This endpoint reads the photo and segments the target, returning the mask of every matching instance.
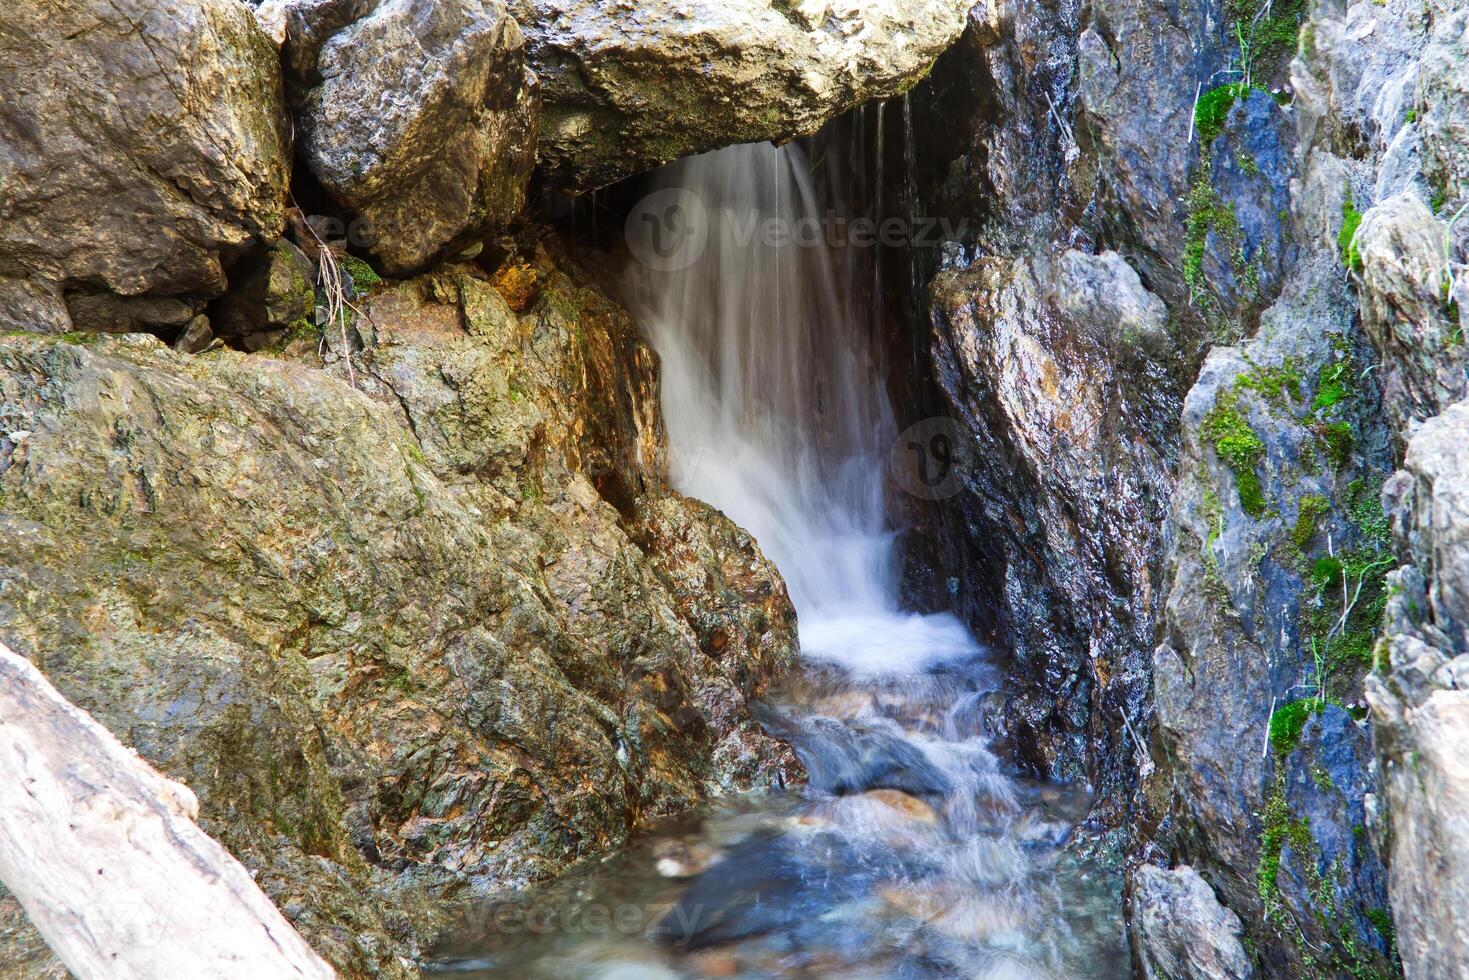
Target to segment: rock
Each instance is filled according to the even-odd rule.
[[[283,225],[290,154],[277,55],[246,6],[233,0],[96,1],[86,0],[54,8],[31,3],[8,5],[0,14],[0,73],[6,78],[11,107],[0,121],[0,152],[8,162],[5,199],[0,205],[0,274],[123,296],[215,296],[225,288],[223,265],[258,238],[273,236]]]
[[[766,0],[661,0],[633,5],[608,4],[599,0],[512,0],[512,11],[527,34],[531,66],[543,81],[545,106],[541,158],[550,180],[579,192],[595,189],[672,160],[738,143],[787,140],[815,132],[825,121],[857,104],[905,91],[925,75],[935,58],[959,36],[974,0],[811,0],[773,5]]]
[[[1445,203],[1459,208],[1469,196],[1469,10],[1446,10],[1434,18],[1432,36],[1423,53],[1416,94],[1424,146],[1424,172],[1429,184]]]
[[[53,284],[32,280],[0,276],[0,332],[30,332],[60,334],[71,331],[73,326],[66,302],[59,289]]]
[[[190,321],[197,313],[195,304],[171,298],[137,297],[124,297],[109,293],[71,293],[66,298],[73,329],[86,332],[127,333],[147,332],[155,327],[179,327]]]
[[[975,440],[974,465],[961,467],[965,491],[956,498],[967,526],[983,526],[1008,580],[1003,599],[1016,677],[1004,722],[1037,768],[1048,774],[1077,776],[1088,760],[1109,751],[1086,736],[1091,700],[1125,698],[1125,657],[1141,658],[1150,647],[1157,594],[1153,587],[1167,476],[1160,453],[1178,405],[1155,358],[1168,348],[1167,315],[1162,301],[1144,289],[1136,272],[1116,252],[1095,256],[1072,250],[1055,257],[993,257],[939,276],[934,283],[931,355],[948,408]],[[1110,652],[1100,668],[1087,653],[1088,643]],[[1126,428],[1114,420],[1125,411]],[[1120,725],[1111,734],[1127,738]]]
[[[876,789],[861,795],[861,799],[877,804],[883,808],[914,822],[933,825],[939,820],[937,814],[929,804],[909,794],[889,789]]]
[[[316,271],[310,259],[292,242],[281,239],[272,243],[266,253],[252,262],[242,263],[233,273],[230,291],[214,308],[212,320],[215,335],[238,342],[249,336],[284,329],[312,319],[316,305]]]
[[[1409,191],[1380,203],[1368,210],[1354,239],[1361,264],[1361,305],[1364,331],[1383,357],[1382,383],[1387,408],[1397,431],[1407,432],[1469,393],[1469,347],[1464,343],[1465,313],[1446,303],[1446,289],[1452,278],[1447,231],[1415,192]]]
[[[403,977],[441,924],[442,902],[538,880],[622,840],[636,821],[686,808],[717,792],[800,778],[785,746],[755,737],[745,698],[758,697],[795,656],[794,616],[780,580],[746,535],[711,513],[669,494],[663,483],[655,361],[624,312],[551,253],[527,247],[544,292],[524,320],[467,268],[373,292],[352,388],[337,350],[324,365],[313,342],[279,360],[224,350],[191,358],[146,337],[0,337],[0,401],[5,410],[0,451],[0,637],[29,654],[61,690],[200,799],[202,825],[244,862],[305,937],[345,975]],[[646,530],[627,493],[639,494],[665,530]],[[742,746],[731,771],[718,753],[733,740]],[[761,597],[750,607],[724,593]]]
[[[1142,965],[1142,976],[1150,980],[1246,980],[1257,975],[1242,943],[1243,933],[1238,917],[1219,903],[1210,887],[1194,869],[1186,865],[1169,870],[1141,864],[1132,875],[1132,918],[1129,931],[1134,950]]]
[[[539,107],[534,76],[525,69],[523,36],[501,0],[363,0],[359,2],[292,0],[287,13],[287,63],[295,66],[304,91],[299,109],[305,158],[312,173],[355,221],[354,240],[363,243],[391,276],[419,270],[469,236],[506,223],[524,207],[526,185],[535,162]]]
[[[1469,905],[1469,691],[1457,685],[1458,672],[1448,667],[1465,653],[1469,611],[1469,474],[1462,449],[1469,434],[1469,403],[1461,402],[1424,424],[1409,442],[1403,468],[1386,491],[1394,517],[1394,533],[1410,564],[1396,575],[1397,593],[1388,604],[1385,645],[1389,668],[1367,682],[1390,823],[1390,887],[1405,975],[1415,976],[1464,976],[1465,911]]]
[[[914,795],[945,795],[953,790],[952,779],[917,746],[888,731],[859,723],[846,724],[822,718],[803,720],[789,738],[808,773],[811,786],[821,792],[839,795],[862,793],[872,790],[891,790]]]
[[[179,352],[192,354],[199,353],[206,349],[214,339],[209,319],[205,316],[201,315],[193,318],[184,328],[174,342],[173,347]]]
[[[1335,254],[1323,253],[1297,268],[1281,299],[1264,316],[1259,334],[1240,348],[1215,348],[1185,404],[1183,452],[1174,500],[1165,639],[1154,655],[1156,725],[1164,748],[1158,780],[1172,785],[1168,834],[1161,838],[1208,877],[1256,945],[1264,972],[1295,974],[1309,958],[1386,966],[1389,953],[1367,913],[1386,906],[1380,857],[1355,836],[1372,782],[1366,732],[1337,718],[1318,741],[1280,735],[1276,717],[1293,715],[1308,726],[1319,696],[1359,703],[1362,677],[1370,667],[1376,604],[1386,592],[1382,574],[1390,564],[1380,522],[1363,518],[1392,456],[1375,393],[1361,382],[1361,361],[1371,353],[1354,345],[1351,303]],[[1360,604],[1341,630],[1335,629],[1342,588],[1333,576],[1321,584],[1312,577],[1330,546],[1333,555],[1355,555],[1378,571],[1361,582]],[[1298,791],[1328,760],[1339,776],[1332,790]],[[1342,840],[1354,842],[1340,869],[1333,866]],[[1338,874],[1359,886],[1337,892]]]

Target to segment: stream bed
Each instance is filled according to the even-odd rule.
[[[880,161],[870,182],[860,163],[860,147],[820,147],[821,174],[799,146],[739,146],[678,162],[655,175],[644,205],[629,218],[628,306],[660,357],[671,483],[681,492],[708,501],[752,533],[784,578],[800,621],[801,668],[759,711],[767,731],[790,742],[810,775],[804,788],[721,801],[704,811],[645,828],[621,851],[507,902],[480,909],[457,943],[439,951],[434,969],[460,976],[605,980],[688,977],[1116,977],[1129,973],[1118,868],[1081,824],[1091,806],[1087,792],[1020,779],[992,753],[985,712],[1000,684],[985,651],[951,613],[917,614],[903,609],[890,466],[901,438],[888,392],[882,291],[872,254],[830,235],[809,234],[846,198],[842,182],[882,185]],[[831,161],[858,158],[844,175]]]
[[[1091,802],[1085,791],[1008,777],[988,749],[981,728],[988,684],[986,663],[979,658],[930,665],[918,674],[856,676],[830,665],[805,669],[767,722],[790,737],[811,775],[806,789],[738,798],[646,828],[612,856],[582,865],[549,885],[481,910],[472,929],[438,955],[433,971],[449,976],[621,980],[721,977],[940,978],[1111,978],[1130,974],[1121,916],[1121,875],[1110,860],[1097,860],[1098,842],[1078,826]]]

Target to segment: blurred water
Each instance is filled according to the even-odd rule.
[[[802,792],[736,800],[641,832],[625,851],[481,913],[478,924],[438,956],[437,968],[470,976],[586,978],[742,977],[1114,977],[1128,973],[1117,871],[1075,844],[1074,831],[1091,803],[1083,790],[1027,783],[1010,775],[991,751],[986,715],[997,686],[984,652],[954,616],[909,613],[901,608],[894,534],[887,520],[885,470],[896,427],[885,389],[872,272],[835,243],[794,241],[750,232],[771,217],[789,229],[826,211],[800,148],[737,147],[680,162],[658,173],[656,219],[686,233],[691,214],[703,223],[696,261],[631,265],[630,305],[660,355],[673,484],[718,507],[751,532],[784,575],[799,616],[804,667],[761,718],[768,729],[790,741],[811,777]]]
[[[715,505],[752,534],[783,574],[800,617],[803,653],[809,658],[845,663],[861,671],[913,667],[925,661],[976,650],[961,625],[950,616],[918,617],[901,611],[894,534],[887,522],[885,475],[888,456],[897,435],[882,373],[875,297],[850,285],[859,279],[849,249],[829,240],[834,228],[799,146],[743,145],[681,161],[661,170],[654,190],[690,195],[708,233],[698,261],[671,271],[650,270],[635,262],[629,274],[632,310],[660,355],[672,481],[677,489]]]

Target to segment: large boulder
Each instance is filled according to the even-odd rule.
[[[594,189],[674,159],[738,143],[787,140],[812,133],[833,116],[859,103],[904,92],[925,75],[933,62],[961,33],[975,0],[661,0],[634,4],[587,0],[512,0],[512,9],[528,35],[531,64],[544,84],[545,113],[541,159],[553,181],[576,190]]]
[[[535,78],[525,67],[523,35],[501,0],[368,0],[351,3],[293,0],[283,10],[286,62],[303,91],[299,107],[304,156],[313,175],[357,223],[353,240],[370,250],[389,274],[403,274],[424,267],[458,240],[509,221],[523,208],[529,175],[535,164],[538,111]]]
[[[1368,209],[1350,247],[1350,259],[1360,275],[1360,301],[1364,331],[1381,354],[1385,405],[1397,431],[1406,433],[1469,393],[1469,350],[1464,341],[1464,330],[1469,324],[1469,310],[1463,309],[1448,292],[1453,280],[1451,235],[1415,191],[1405,191]]]
[[[0,120],[0,329],[69,329],[68,305],[77,295],[180,296],[194,302],[225,290],[224,264],[262,237],[271,237],[283,226],[289,170],[288,132],[276,50],[243,4],[230,0],[79,0],[62,4],[16,3],[0,8],[0,75],[5,78],[6,98]]]
[[[60,689],[158,767],[198,793],[204,827],[249,866],[287,916],[345,976],[403,976],[439,921],[429,905],[522,885],[623,840],[636,821],[690,807],[712,794],[778,784],[800,773],[789,749],[761,734],[746,707],[795,656],[794,615],[779,578],[749,537],[721,516],[666,490],[655,360],[622,310],[542,251],[513,260],[517,278],[538,283],[518,315],[485,276],[466,266],[359,297],[353,373],[320,335],[292,335],[274,358],[221,350],[194,357],[170,351],[153,337],[0,337],[0,637],[32,657]]]
[[[1469,10],[1459,10],[1434,18],[1431,40],[1423,55],[1418,81],[1417,97],[1423,133],[1425,176],[1444,202],[1461,206],[1469,196]]]
[[[1177,399],[1160,383],[1155,354],[1170,342],[1166,308],[1118,253],[1091,255],[1070,249],[1056,256],[986,257],[965,269],[942,273],[933,284],[931,348],[936,378],[951,411],[974,440],[973,463],[962,467],[964,490],[954,498],[968,527],[980,527],[1006,584],[1000,605],[1008,630],[1016,679],[1004,718],[1035,766],[1054,776],[1098,778],[1100,758],[1128,736],[1119,724],[1108,735],[1090,725],[1097,705],[1128,718],[1141,708],[1131,696],[1131,680],[1145,667],[1161,596],[1154,588],[1167,481],[1160,434],[1179,411]]]

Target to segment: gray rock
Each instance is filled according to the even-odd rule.
[[[1257,975],[1242,943],[1243,932],[1237,915],[1220,905],[1212,890],[1195,869],[1185,865],[1167,871],[1151,865],[1140,865],[1132,874],[1132,913],[1130,937],[1146,980],[1249,980]]]
[[[1294,976],[1315,959],[1388,968],[1391,954],[1370,913],[1387,906],[1382,859],[1355,839],[1372,784],[1367,734],[1342,716],[1318,738],[1276,743],[1268,735],[1275,713],[1322,693],[1348,704],[1362,701],[1362,645],[1369,649],[1376,624],[1366,608],[1347,627],[1365,639],[1340,656],[1317,609],[1341,598],[1314,585],[1309,572],[1327,550],[1370,553],[1382,547],[1358,521],[1364,489],[1385,474],[1391,457],[1372,391],[1361,386],[1353,343],[1352,302],[1335,254],[1317,252],[1263,318],[1259,334],[1241,348],[1215,348],[1184,405],[1182,452],[1171,525],[1165,643],[1154,655],[1154,699],[1159,737],[1166,749],[1159,778],[1172,785],[1171,837],[1217,887],[1222,901],[1241,918],[1267,972]],[[1319,433],[1344,424],[1355,434],[1348,454],[1331,456]],[[1241,461],[1231,461],[1219,440],[1229,433],[1255,445]],[[1340,397],[1321,399],[1324,378],[1353,378]],[[1316,787],[1317,771],[1335,771],[1330,792]],[[1367,602],[1383,591],[1379,580]]]
[[[389,274],[400,275],[423,267],[458,240],[507,222],[521,210],[535,157],[539,107],[534,76],[524,68],[524,39],[502,0],[381,0],[353,3],[296,0],[287,14],[287,62],[296,65],[307,89],[299,109],[305,157],[314,176],[357,222],[353,240],[365,244]]]
[[[512,0],[512,10],[528,36],[531,65],[544,84],[545,115],[541,158],[552,180],[579,191],[594,189],[674,159],[738,143],[786,140],[815,132],[827,119],[859,103],[905,91],[925,75],[933,62],[960,34],[975,0],[840,0],[653,0],[634,4],[587,0]]]
[[[122,333],[146,332],[156,327],[177,327],[186,324],[197,313],[198,303],[164,297],[125,297],[110,293],[94,293],[76,292],[67,295],[66,299],[72,324],[76,330],[87,332]]]
[[[1386,406],[1397,430],[1405,433],[1469,393],[1469,346],[1465,342],[1465,311],[1449,306],[1446,293],[1452,272],[1448,230],[1412,190],[1380,203],[1366,213],[1354,241],[1361,260],[1361,302],[1363,330],[1382,355],[1382,380]]]
[[[173,346],[175,350],[184,353],[198,353],[206,349],[213,340],[212,329],[208,317],[201,315],[195,317],[188,323],[175,340]]]
[[[1429,182],[1445,201],[1457,207],[1469,200],[1469,10],[1460,9],[1449,11],[1434,19],[1432,39],[1423,54],[1421,72],[1418,79],[1417,102],[1424,145],[1424,169]]]
[[[72,329],[71,317],[64,296],[55,284],[29,279],[0,276],[0,332],[66,333]]]
[[[987,258],[937,277],[932,290],[931,358],[950,410],[975,439],[972,464],[962,467],[966,491],[957,499],[972,523],[985,521],[989,546],[1002,553],[1008,581],[1004,595],[1017,676],[1005,714],[1028,759],[1044,772],[1077,775],[1082,761],[1108,750],[1087,738],[1088,703],[1100,697],[1122,698],[1127,674],[1110,668],[1130,651],[1150,650],[1156,591],[1150,586],[1167,479],[1162,458],[1146,437],[1128,438],[1112,421],[1119,401],[1133,398],[1127,431],[1152,434],[1167,425],[1176,411],[1149,352],[1167,344],[1166,310],[1120,255],[1066,251],[1055,257]],[[1094,647],[1108,650],[1108,665],[1095,673],[1087,647],[1072,636],[1089,636]]]
[[[290,156],[277,53],[246,7],[235,0],[80,0],[60,5],[17,3],[0,8],[0,74],[6,79],[7,109],[0,117],[0,155],[6,160],[5,193],[0,203],[0,274],[125,295],[219,294],[226,286],[222,264],[259,236],[273,236],[283,224]]]
[[[1469,470],[1463,449],[1469,437],[1469,403],[1460,403],[1424,423],[1409,443],[1403,469],[1388,487],[1397,540],[1412,563],[1395,576],[1397,591],[1388,606],[1385,644],[1390,670],[1369,679],[1368,687],[1391,826],[1390,886],[1405,973],[1411,977],[1462,977],[1468,975],[1464,954],[1469,934],[1469,692],[1457,686],[1469,619]]]

